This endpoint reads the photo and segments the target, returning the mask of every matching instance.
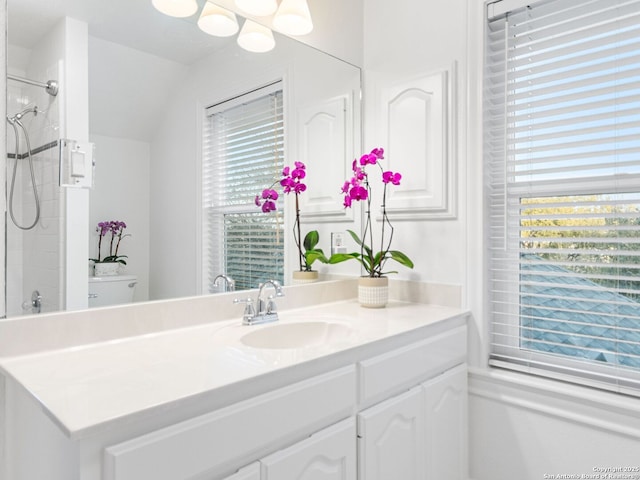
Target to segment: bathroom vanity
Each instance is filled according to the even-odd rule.
[[[299,308],[281,309],[279,322],[256,326],[241,326],[241,311],[235,317],[9,357],[0,359],[4,396],[4,467],[1,480],[206,480],[281,480],[301,478],[380,480],[395,478],[463,479],[467,477],[467,430],[466,313],[457,308],[395,301],[383,309],[364,309],[351,299]],[[113,315],[124,311],[115,307]]]

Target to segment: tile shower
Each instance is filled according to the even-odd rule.
[[[32,294],[36,289],[41,295],[41,312],[59,311],[64,305],[64,235],[60,235],[64,230],[64,196],[59,183],[59,149],[56,145],[33,155],[34,173],[40,205],[40,218],[33,228],[26,230],[17,227],[8,214],[6,218],[7,226],[7,317],[33,313],[31,302]],[[61,123],[60,98],[49,95],[43,88],[9,80],[7,87],[7,116],[14,115],[28,107],[38,106],[37,114],[27,114],[21,120],[28,133],[32,151],[37,151],[42,147],[58,141]],[[26,143],[22,130],[18,128],[20,139],[20,149],[13,196],[14,217],[23,227],[32,225],[36,214],[35,199],[32,187]],[[15,163],[13,156],[16,148],[15,135],[12,127],[7,123],[7,196],[9,192]],[[60,78],[60,67],[56,65],[38,72],[28,71],[28,78]]]

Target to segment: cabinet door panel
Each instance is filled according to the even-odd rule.
[[[319,432],[296,444],[261,460],[262,468],[262,480],[356,480],[356,437],[355,420],[351,418]]]
[[[467,445],[467,372],[466,365],[461,365],[424,383],[426,406],[426,468],[428,480],[460,480],[468,478]]]
[[[359,480],[387,480],[392,479],[413,480],[424,479],[424,456],[425,444],[424,421],[424,391],[418,387],[379,404],[364,411],[358,415]]]
[[[229,476],[224,478],[224,480],[260,480],[260,465],[258,461],[252,464],[239,470],[235,473]]]

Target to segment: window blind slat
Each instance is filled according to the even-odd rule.
[[[485,152],[490,281],[489,307],[492,315],[490,364],[640,395],[640,0],[549,0],[488,22],[485,61]]]

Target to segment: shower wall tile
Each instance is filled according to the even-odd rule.
[[[57,148],[53,148],[33,156],[37,189],[40,200],[41,216],[35,228],[25,232],[10,224],[7,229],[8,254],[7,277],[7,314],[12,315],[23,314],[22,304],[25,300],[30,299],[32,291],[38,290],[43,298],[43,312],[60,310],[62,295],[60,284],[62,261],[62,243],[60,237],[62,191],[58,184],[58,164]],[[8,113],[16,113],[31,105],[38,105],[38,114],[25,116],[23,122],[28,132],[32,150],[58,139],[60,119],[57,98],[50,97],[42,88],[28,86],[20,88],[14,87],[8,89]],[[27,157],[19,161],[20,165],[19,174],[16,178],[16,193],[14,199],[16,216],[23,225],[30,224],[33,220],[35,213],[35,201],[32,190]],[[49,78],[51,69],[47,68],[45,72],[29,71],[28,76],[39,79]],[[27,152],[25,141],[21,138],[20,147],[22,154]],[[15,149],[15,140],[9,146]]]

